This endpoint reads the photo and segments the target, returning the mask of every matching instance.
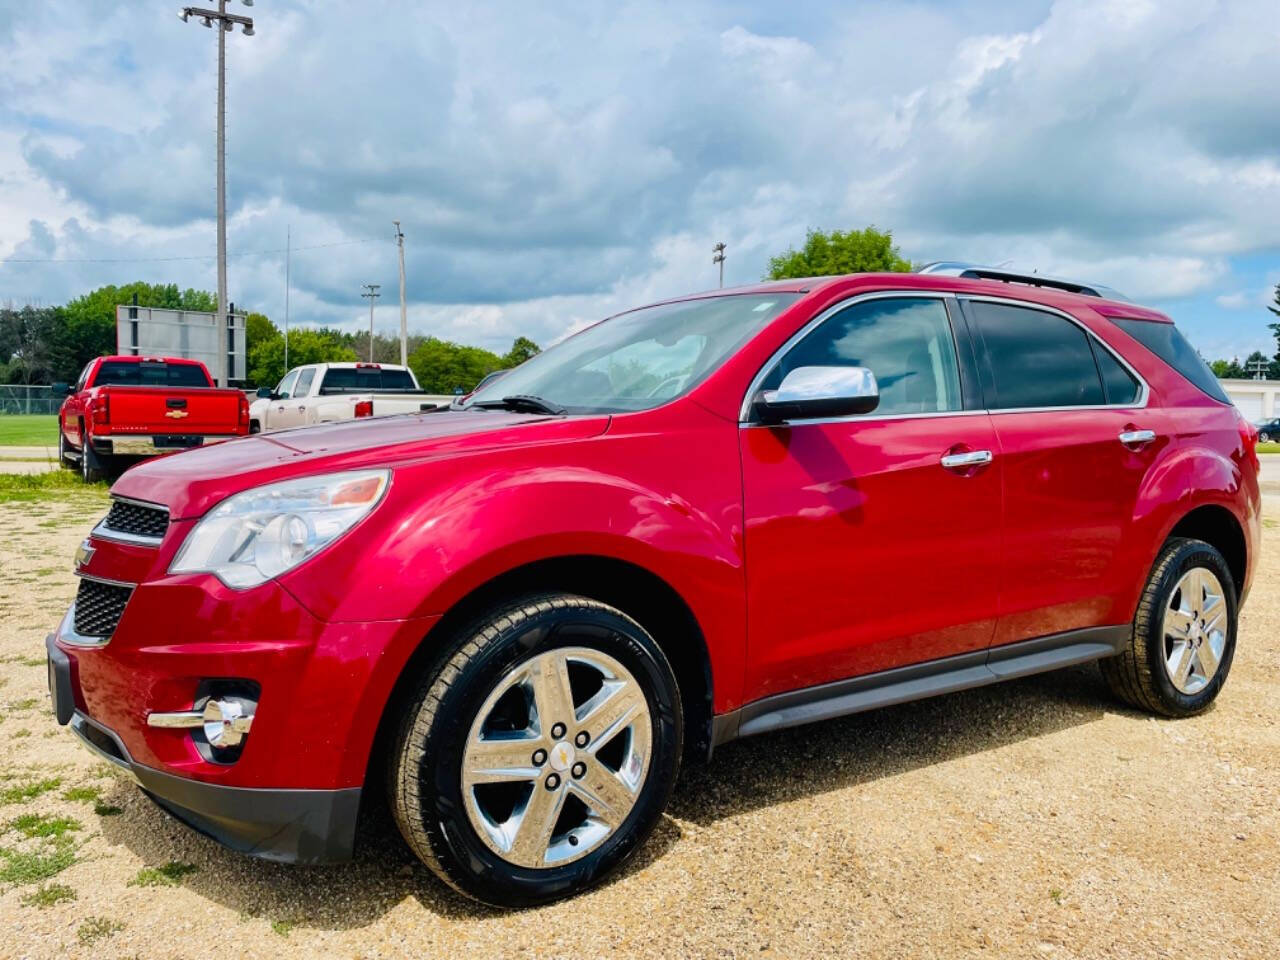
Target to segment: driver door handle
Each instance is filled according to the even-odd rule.
[[[1148,429],[1134,429],[1121,432],[1118,436],[1119,441],[1127,447],[1132,446],[1140,446],[1152,442],[1156,437],[1155,431]]]
[[[990,450],[974,450],[964,452],[944,454],[939,460],[943,467],[950,470],[962,470],[991,463],[994,457]]]

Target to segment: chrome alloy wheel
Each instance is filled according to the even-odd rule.
[[[484,843],[507,862],[526,868],[552,868],[579,859],[600,846],[626,819],[638,798],[651,762],[652,721],[645,693],[628,670],[612,657],[590,648],[568,647],[547,651],[519,664],[504,676],[481,706],[468,736],[462,763],[462,794],[470,822]]]
[[[1228,620],[1222,585],[1214,573],[1203,567],[1196,567],[1187,571],[1177,583],[1163,618],[1164,658],[1167,673],[1174,687],[1183,694],[1194,695],[1204,689],[1216,674],[1226,645]]]

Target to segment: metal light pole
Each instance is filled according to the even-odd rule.
[[[226,268],[225,150],[225,37],[237,24],[241,25],[245,36],[254,36],[253,22],[251,18],[226,13],[227,0],[218,0],[218,10],[184,6],[179,15],[185,23],[192,17],[199,17],[204,26],[210,28],[217,24],[218,32],[218,71],[216,135],[217,145],[217,311],[216,322],[217,338],[220,345],[217,354],[216,375],[218,387],[228,386],[228,310]],[[252,0],[241,0],[247,6],[252,6]]]
[[[726,244],[722,242],[719,242],[713,246],[713,264],[719,264],[719,287],[723,289],[724,267]]]
[[[392,220],[395,226],[399,252],[399,278],[400,314],[401,366],[407,365],[407,328],[406,295],[404,252],[404,235],[400,228],[400,220]]]
[[[286,285],[284,331],[284,368],[287,373],[289,368],[288,361],[289,311],[290,289],[291,234],[291,225],[287,225],[286,254]],[[246,340],[246,351],[247,349],[247,338]]]
[[[368,298],[370,303],[370,326],[369,359],[370,364],[374,361],[374,307],[376,300],[380,295],[379,291],[381,284],[362,284],[366,291],[360,295],[364,298]]]

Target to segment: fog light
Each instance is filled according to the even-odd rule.
[[[253,718],[252,705],[247,709],[239,700],[209,699],[201,710],[150,713],[147,718],[148,726],[156,728],[181,729],[201,729],[208,743],[216,749],[232,749],[240,746],[250,730]]]
[[[203,731],[210,745],[219,749],[227,749],[239,746],[249,731],[253,717],[253,713],[246,713],[241,703],[237,701],[211,700],[206,705],[203,712]]]

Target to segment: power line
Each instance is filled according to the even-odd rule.
[[[157,257],[100,258],[0,258],[0,263],[33,264],[56,263],[81,264],[108,263],[149,263],[216,260],[218,255],[204,255]],[[293,253],[311,250],[378,242],[384,242],[383,238],[367,238],[291,248]],[[289,247],[255,251],[229,252],[228,257],[242,257],[263,256],[291,252]]]

